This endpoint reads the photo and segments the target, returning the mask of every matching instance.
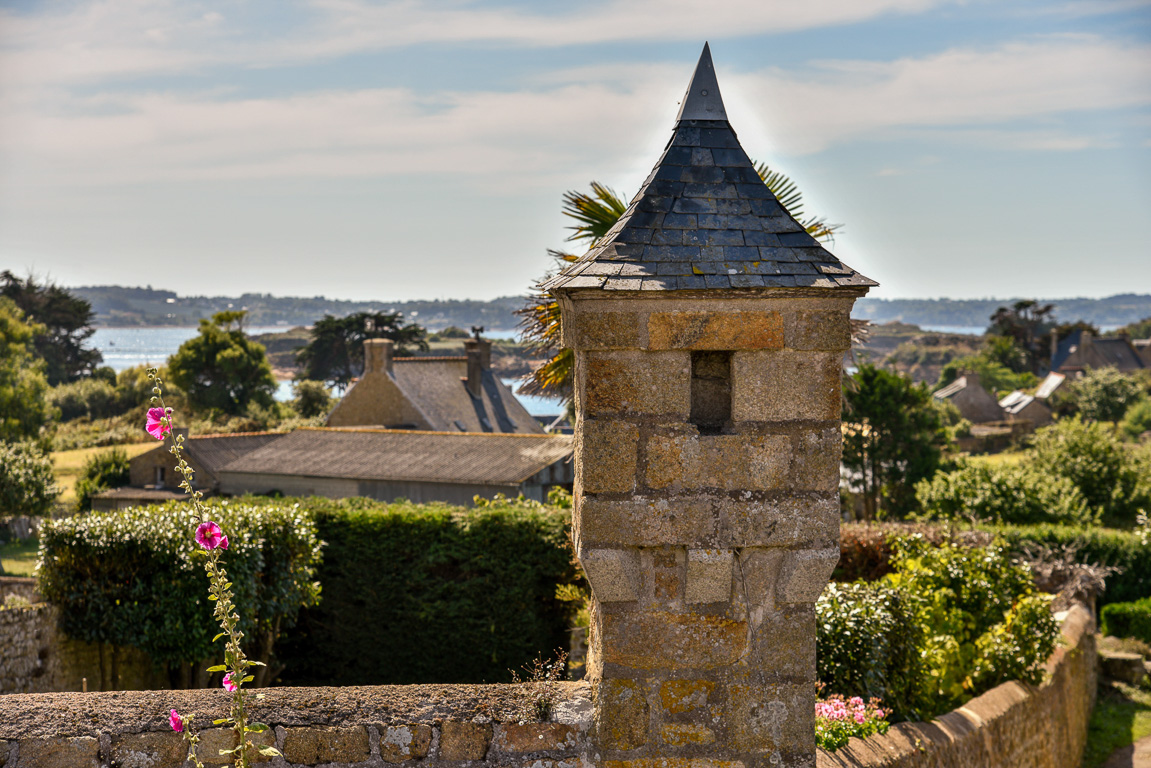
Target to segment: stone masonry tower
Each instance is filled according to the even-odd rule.
[[[805,232],[764,186],[726,118],[709,50],[705,45],[665,152],[623,216],[595,248],[546,284],[561,306],[564,345],[574,349],[577,427],[574,539],[594,594],[588,668],[595,696],[597,763],[612,768],[737,768],[814,765],[815,625],[813,606],[838,560],[841,360],[849,345],[851,306],[876,283],[847,267]]]

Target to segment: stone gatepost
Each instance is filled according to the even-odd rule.
[[[839,557],[840,394],[843,356],[850,346],[850,306],[875,283],[844,265],[791,218],[762,183],[727,120],[706,45],[666,150],[620,221],[590,252],[545,285],[560,302],[564,344],[574,350],[576,414],[575,545],[593,591],[588,670],[595,698],[596,761],[612,768],[674,768],[678,766],[814,766],[815,626],[813,607]]]

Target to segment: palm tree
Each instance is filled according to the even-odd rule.
[[[521,334],[531,351],[549,356],[548,361],[534,371],[520,389],[527,394],[558,396],[570,400],[574,359],[570,349],[560,347],[560,315],[557,302],[547,293],[539,289],[537,282],[523,308],[519,310]],[[566,241],[585,241],[588,249],[594,248],[627,209],[627,203],[609,187],[593,181],[590,193],[567,191],[563,197],[563,214],[575,220],[576,224],[567,228],[573,231]],[[814,238],[827,242],[833,241],[835,232],[843,227],[839,224],[828,224],[825,219],[812,216],[804,220],[802,195],[793,181],[783,173],[771,169],[764,163],[755,163],[755,170],[780,203]],[[556,268],[539,281],[541,283],[569,262],[577,260],[578,256],[568,252],[549,249],[548,253],[557,263]]]

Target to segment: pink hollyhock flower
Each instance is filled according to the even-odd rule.
[[[865,722],[866,718],[865,713],[857,711],[854,716],[855,723],[861,724]]]
[[[176,710],[172,709],[170,712],[169,722],[172,729],[177,732],[182,732],[184,728],[184,722]]]
[[[864,702],[859,696],[854,697],[850,698],[849,702],[852,706],[857,707],[863,706]]]
[[[207,521],[199,525],[195,534],[195,541],[202,547],[207,550],[212,550],[219,547],[226,549],[228,544],[227,537],[223,535],[220,527],[214,521]]]
[[[161,423],[161,419],[165,417],[165,409],[158,407],[154,408],[150,408],[147,413],[146,431],[153,437],[158,440],[163,440],[165,435],[169,434],[171,430],[170,426]]]
[[[229,673],[224,676],[223,681],[223,685],[224,689],[230,692],[235,692],[239,688],[238,684],[233,681],[232,677],[232,673]]]

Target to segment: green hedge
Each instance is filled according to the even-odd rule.
[[[556,599],[557,586],[578,580],[568,539],[569,513],[532,503],[505,502],[469,510],[443,505],[384,504],[364,499],[334,500],[312,498],[300,500],[301,507],[313,516],[326,549],[319,577],[324,589],[320,605],[303,611],[297,628],[280,644],[278,655],[286,667],[280,678],[284,684],[311,685],[501,682],[540,654],[549,655],[557,648],[567,648],[572,604]]]
[[[1133,637],[1151,644],[1151,597],[1133,602],[1112,603],[1104,607],[1101,612],[1101,627],[1103,634],[1122,638]]]
[[[1028,543],[1044,545],[1056,551],[1069,544],[1077,549],[1079,562],[1120,567],[1122,571],[1106,578],[1106,589],[1097,602],[1100,606],[1116,602],[1134,601],[1151,595],[1151,547],[1143,545],[1137,533],[1123,530],[1050,524],[978,526],[974,532],[956,527],[956,534],[962,540],[1000,536],[1013,551],[1021,551]],[[947,540],[949,526],[938,524],[892,524],[848,524],[841,527],[841,559],[834,576],[837,581],[874,580],[890,572],[893,550],[891,542],[893,536],[917,533],[934,542]]]
[[[198,521],[186,503],[171,502],[166,505],[46,521],[40,531],[39,591],[60,608],[61,627],[68,635],[85,641],[140,648],[159,664],[195,663],[214,656],[223,647],[211,643],[219,628],[212,616],[212,604],[208,599],[208,581],[193,536]],[[262,645],[294,620],[301,606],[315,603],[319,586],[314,582],[320,547],[313,524],[297,505],[215,501],[208,502],[209,514],[229,536],[230,546],[222,561],[232,581],[241,616],[240,630],[250,639]]]

